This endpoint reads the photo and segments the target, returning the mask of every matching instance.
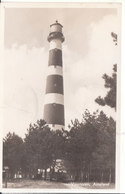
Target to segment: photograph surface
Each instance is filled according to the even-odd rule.
[[[117,164],[118,164],[117,149],[118,144],[117,133],[121,129],[117,127],[119,106],[118,87],[120,74],[121,34],[121,3],[105,3],[101,4],[97,3],[86,3],[80,4],[70,3],[66,4],[57,3],[39,4],[40,6],[34,3],[28,6],[22,6],[17,3],[16,6],[4,6],[4,45],[3,54],[4,64],[2,70],[3,91],[1,109],[3,117],[3,133],[2,137],[3,141],[3,188],[11,188],[57,189],[115,189],[118,177]]]

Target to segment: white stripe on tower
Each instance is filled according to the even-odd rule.
[[[63,70],[61,66],[55,66],[51,65],[53,66],[48,66],[47,75],[53,75],[56,74],[54,75],[59,75],[63,76]]]
[[[55,49],[56,48],[62,50],[62,45],[61,40],[57,39],[53,39],[52,41],[51,39],[50,46],[49,50]]]
[[[64,105],[64,98],[62,94],[59,94],[55,93],[57,94],[53,93],[47,93],[45,96],[45,102],[43,103],[48,104],[53,103],[60,104]]]

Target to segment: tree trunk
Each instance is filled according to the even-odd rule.
[[[91,182],[91,163],[90,161],[89,168],[89,182]]]
[[[45,170],[45,175],[44,180],[46,180],[47,172],[46,168]]]
[[[111,183],[112,179],[112,171],[110,167],[109,172],[109,183]]]
[[[85,170],[81,169],[81,182],[83,182],[84,171]]]
[[[90,171],[91,165],[90,167],[91,163],[89,163],[88,168],[88,182],[90,182]]]
[[[76,169],[75,178],[75,182],[78,182],[79,180],[79,171],[80,170]]]
[[[90,174],[88,170],[88,184],[90,181]]]
[[[103,170],[101,173],[101,182],[103,182]]]

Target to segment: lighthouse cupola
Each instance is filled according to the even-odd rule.
[[[50,32],[48,38],[48,40],[49,42],[54,39],[60,39],[61,42],[64,42],[64,37],[62,33],[62,30],[63,26],[59,23],[58,23],[57,19],[56,22],[51,25],[50,26]]]

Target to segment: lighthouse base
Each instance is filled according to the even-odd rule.
[[[54,180],[58,182],[72,182],[74,181],[74,177],[73,174],[69,171],[68,166],[70,165],[69,161],[68,161],[64,159],[57,159],[53,161],[54,163],[54,164],[51,169],[50,172],[50,180],[52,181]]]

